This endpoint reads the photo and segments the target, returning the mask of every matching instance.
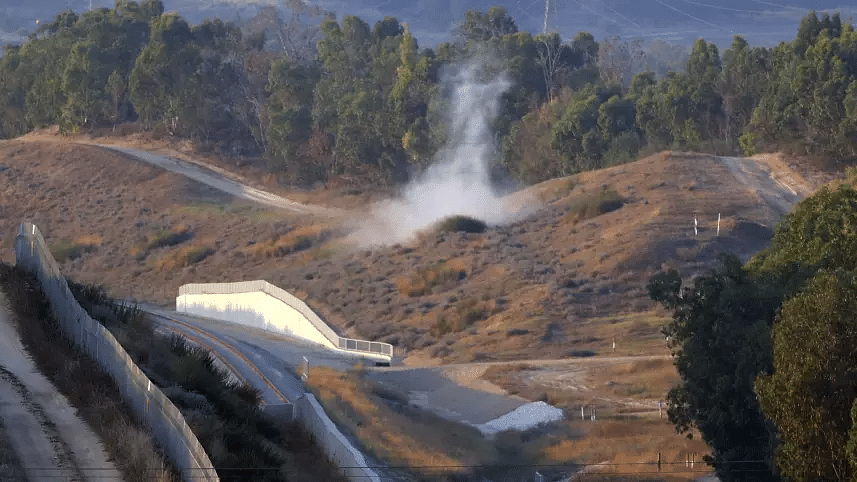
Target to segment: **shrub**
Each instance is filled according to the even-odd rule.
[[[196,245],[182,248],[173,253],[167,254],[158,259],[156,263],[156,267],[159,272],[168,271],[186,267],[197,263],[203,260],[215,252],[213,248],[203,245]]]
[[[591,350],[573,350],[569,352],[568,351],[568,356],[573,357],[589,357],[597,355],[597,353]]]
[[[483,233],[487,228],[486,222],[465,216],[458,215],[446,218],[438,224],[438,233],[452,232]]]
[[[186,226],[166,230],[162,230],[150,237],[148,235],[145,239],[145,244],[146,250],[156,249],[156,248],[173,246],[184,242],[192,238],[193,234],[190,228]]]
[[[410,279],[401,279],[397,281],[397,287],[400,293],[413,297],[421,296],[431,293],[434,288],[462,280],[466,277],[466,271],[456,266],[451,266],[444,262],[440,262],[431,266],[419,270]]]
[[[625,201],[613,188],[605,188],[598,192],[586,194],[575,198],[569,203],[567,214],[568,219],[576,223],[591,218],[620,209],[624,205]]]

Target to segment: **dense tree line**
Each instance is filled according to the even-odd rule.
[[[675,313],[665,329],[682,382],[669,392],[669,418],[681,433],[697,430],[713,449],[711,460],[722,481],[792,480],[797,481],[845,481],[857,478],[857,303],[857,262],[852,254],[857,248],[857,194],[852,181],[835,189],[824,188],[798,205],[777,228],[772,244],[743,266],[734,256],[724,256],[722,267],[685,285],[675,270],[657,274],[649,280],[650,295]]]
[[[498,167],[524,183],[625,162],[643,153],[668,148],[748,153],[774,146],[837,158],[854,156],[857,126],[857,32],[838,17],[807,15],[794,40],[772,49],[751,47],[739,36],[722,55],[714,44],[697,40],[682,71],[663,72],[662,62],[648,61],[639,45],[612,38],[599,42],[583,31],[568,41],[554,33],[537,35],[521,32],[503,8],[467,12],[452,41],[422,49],[405,24],[389,17],[371,26],[358,17],[325,17],[317,28],[274,18],[276,42],[285,49],[280,53],[267,50],[264,32],[214,20],[191,26],[178,15],[164,13],[161,0],[117,1],[115,8],[76,14],[66,11],[31,35],[24,45],[8,47],[0,63],[0,137],[11,137],[39,127],[57,123],[65,131],[131,122],[230,152],[261,154],[285,181],[307,183],[339,176],[381,183],[401,181],[425,166],[446,140],[445,111],[448,100],[442,78],[447,67],[477,56],[486,60],[485,75],[507,74],[514,85],[503,95],[500,115],[495,124]],[[661,71],[631,74],[643,64]]]

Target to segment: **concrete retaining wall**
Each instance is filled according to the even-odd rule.
[[[176,303],[176,311],[217,319],[225,320],[272,331],[303,339],[346,354],[356,354],[379,362],[390,363],[394,353],[394,347],[387,343],[366,341],[341,337],[302,301],[280,288],[262,280],[231,283],[188,284],[180,287]]]
[[[330,460],[337,465],[350,480],[359,481],[380,482],[380,478],[372,469],[368,468],[364,456],[345,437],[327,415],[312,393],[306,393],[295,402],[295,416],[298,423],[311,433],[315,440],[323,449]]]
[[[91,356],[116,383],[123,397],[128,401],[132,411],[149,426],[155,439],[172,463],[180,470],[185,481],[215,482],[219,479],[209,458],[179,410],[148,378],[134,363],[124,349],[102,325],[91,318],[73,297],[66,282],[37,227],[30,223],[23,223],[15,240],[16,261],[18,266],[35,274],[62,328],[79,349]]]

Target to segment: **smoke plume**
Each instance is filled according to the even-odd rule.
[[[490,176],[490,166],[495,152],[494,137],[491,127],[499,112],[501,95],[512,86],[504,75],[485,80],[481,77],[482,65],[473,61],[445,79],[451,89],[450,107],[447,122],[449,128],[447,145],[440,150],[432,164],[404,188],[400,198],[379,203],[372,208],[370,221],[355,233],[356,241],[362,245],[386,245],[411,241],[421,231],[450,216],[461,215],[478,219],[489,225],[501,225],[512,221],[522,214],[519,206],[514,206],[492,187]]]

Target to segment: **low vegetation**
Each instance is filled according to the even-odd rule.
[[[112,379],[102,371],[95,361],[75,349],[72,342],[62,333],[59,323],[50,313],[49,305],[36,280],[30,275],[4,264],[0,264],[0,284],[8,299],[23,344],[39,369],[69,401],[77,409],[78,413],[101,439],[105,441],[105,447],[128,482],[177,482],[180,478],[178,472],[170,466],[162,453],[156,446],[148,430],[130,410]],[[124,323],[133,322],[127,318],[132,312],[120,313]],[[96,299],[102,293],[90,288],[84,290],[96,293]]]
[[[514,434],[501,434],[494,440],[486,439],[476,428],[449,421],[431,413],[411,406],[406,395],[370,380],[359,367],[344,374],[325,367],[315,367],[310,374],[307,386],[324,407],[329,416],[350,436],[357,440],[362,449],[392,466],[411,467],[421,481],[479,480],[479,474],[499,481],[510,472],[499,467],[505,465],[526,464],[534,461],[535,447],[527,445],[527,441]]]
[[[102,237],[93,235],[92,236],[83,236],[73,240],[62,241],[51,246],[50,250],[55,259],[60,263],[78,258],[85,254],[90,253],[102,245]]]
[[[318,260],[326,257],[324,245],[333,235],[332,230],[325,225],[312,224],[295,228],[290,228],[287,232],[275,234],[267,240],[254,242],[245,250],[251,255],[261,259],[279,258],[290,254],[308,250],[312,250],[311,256]]]
[[[172,252],[163,255],[154,261],[154,267],[159,272],[169,272],[189,266],[200,262],[209,256],[215,253],[216,250],[210,246],[202,244],[195,244],[197,245],[186,246]]]
[[[569,203],[566,214],[567,220],[571,221],[575,223],[595,217],[599,215],[611,212],[621,208],[624,204],[624,200],[612,187],[604,186],[600,191],[587,193],[577,196],[573,196]]]
[[[182,338],[175,336],[168,337],[155,333],[146,315],[134,306],[112,303],[103,287],[73,283],[73,294],[92,316],[110,330],[136,363],[164,392],[181,411],[208,454],[222,481],[294,481],[341,480],[334,467],[324,457],[309,436],[290,423],[276,422],[261,412],[258,391],[246,385],[233,382],[227,373],[220,369],[207,351],[187,344]]]
[[[189,240],[193,237],[193,230],[188,226],[176,226],[176,227],[161,230],[153,234],[145,236],[143,240],[143,246],[146,251],[154,250],[158,248],[175,246]]]
[[[488,228],[485,222],[471,217],[458,215],[446,218],[438,223],[437,227],[437,231],[441,233],[446,232],[462,232],[478,234],[483,232]]]

